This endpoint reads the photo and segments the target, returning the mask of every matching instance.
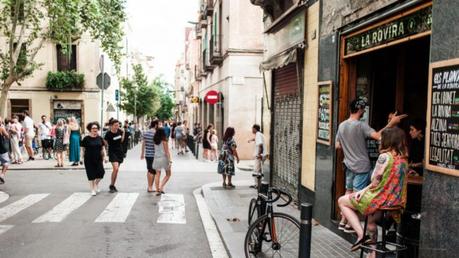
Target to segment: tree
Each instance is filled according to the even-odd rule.
[[[122,95],[122,99],[120,107],[124,110],[129,114],[136,115],[137,118],[145,116],[149,116],[152,117],[157,111],[160,107],[160,92],[153,82],[150,85],[141,65],[133,65],[134,75],[132,80],[125,78],[121,80]]]
[[[172,118],[173,114],[174,103],[172,98],[168,92],[169,91],[163,91],[161,92],[160,101],[160,107],[158,111],[156,113],[156,117],[161,120],[167,120],[171,118]]]
[[[103,49],[118,67],[121,61],[123,30],[122,26],[127,17],[124,11],[124,0],[0,0],[0,35],[6,39],[6,45],[0,44],[0,114],[4,116],[6,112],[5,108],[9,90],[14,83],[20,83],[42,65],[35,60],[37,54],[46,42],[52,42],[61,45],[65,53],[71,51],[70,44],[78,39],[85,33],[89,33],[93,39],[99,41]]]

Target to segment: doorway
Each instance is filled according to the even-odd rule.
[[[427,110],[428,77],[430,40],[430,35],[415,40],[363,54],[349,59],[342,60],[343,66],[341,71],[342,81],[340,87],[340,101],[345,103],[340,103],[339,122],[343,121],[349,117],[348,103],[358,97],[367,98],[369,105],[362,120],[368,123],[373,128],[378,131],[387,124],[388,114],[397,111],[399,115],[403,113],[410,115],[399,126],[408,133],[410,121],[417,119],[425,119]],[[336,163],[334,189],[334,219],[339,218],[339,211],[336,200],[345,193],[345,185],[344,168],[342,164],[343,154],[338,150]],[[370,160],[375,163],[379,154],[376,140],[367,140]]]

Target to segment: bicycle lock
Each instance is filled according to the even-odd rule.
[[[310,258],[311,248],[311,241],[312,219],[312,213],[313,205],[309,203],[305,203],[301,204],[301,219],[300,223],[299,252],[299,257],[302,258]]]

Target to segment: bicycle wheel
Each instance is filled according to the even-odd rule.
[[[287,214],[279,213],[273,213],[271,220],[266,213],[251,224],[246,235],[244,245],[246,258],[257,257],[257,258],[268,257],[288,257],[297,258],[299,249],[300,224],[295,218]],[[274,237],[278,241],[273,241]]]
[[[252,221],[256,221],[254,220],[259,217],[257,203],[257,199],[253,198],[252,198],[250,202],[248,213],[248,225],[250,226],[252,222]],[[254,215],[258,216],[254,218]]]

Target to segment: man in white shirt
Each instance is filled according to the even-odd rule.
[[[254,157],[254,173],[260,175],[262,174],[262,170],[263,162],[265,158],[266,154],[266,148],[264,135],[261,133],[261,129],[260,125],[256,124],[252,126],[252,132],[255,136],[256,137],[248,142],[253,141],[255,142]],[[261,182],[262,181],[255,178],[255,183],[257,184],[253,187],[258,187]]]
[[[52,126],[50,122],[47,119],[46,115],[42,115],[41,117],[42,121],[38,126],[39,130],[39,135],[43,152],[43,159],[47,160],[51,158],[51,156],[53,144],[51,136],[51,132]]]
[[[32,142],[35,136],[34,126],[34,122],[30,116],[29,117],[29,112],[26,110],[23,111],[24,119],[23,124],[24,130],[25,140],[24,144],[29,157],[29,161],[35,159],[34,156],[34,152],[32,146]]]

